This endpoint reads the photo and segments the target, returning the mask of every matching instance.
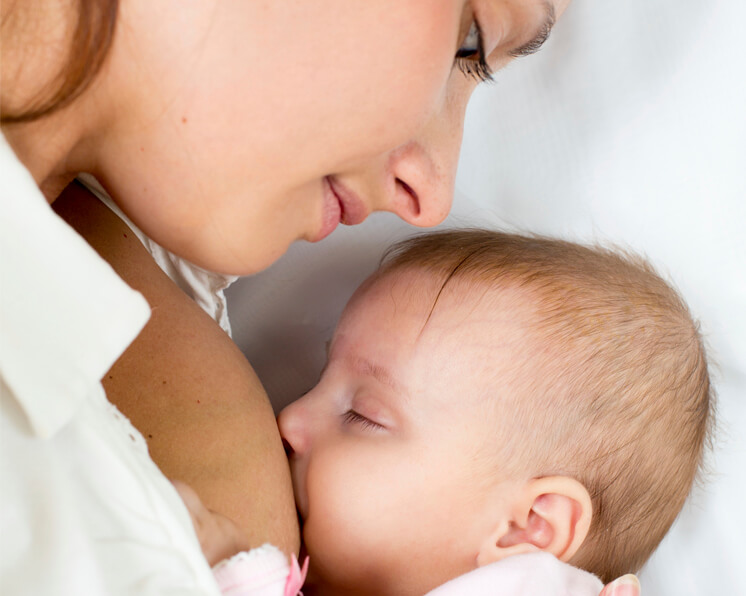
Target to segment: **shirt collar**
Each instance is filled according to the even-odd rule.
[[[148,321],[150,309],[143,296],[130,288],[98,254],[76,232],[54,213],[24,166],[20,163],[4,137],[0,134],[0,327],[0,374],[27,416],[33,431],[42,438],[52,436],[68,422],[82,402]]]

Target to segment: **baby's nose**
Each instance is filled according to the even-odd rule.
[[[294,452],[294,451],[290,443],[283,437],[282,439],[282,443],[287,457],[290,457]]]
[[[308,434],[306,429],[304,409],[301,404],[296,401],[285,407],[279,414],[277,418],[278,426],[287,457],[302,453],[308,447]]]

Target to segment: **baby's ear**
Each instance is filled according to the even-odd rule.
[[[590,495],[584,486],[575,479],[564,476],[552,476],[529,481],[515,498],[509,510],[509,516],[501,520],[481,549],[477,557],[477,564],[481,566],[500,560],[511,555],[542,551],[548,552],[565,562],[570,560],[586,538],[592,520],[592,507]]]

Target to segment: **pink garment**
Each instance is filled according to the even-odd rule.
[[[307,572],[308,564],[307,557],[301,570],[296,558],[292,557],[290,565],[285,554],[269,543],[247,552],[241,552],[229,559],[219,562],[212,570],[223,596],[295,596],[299,594]]]
[[[541,552],[514,556],[480,568],[452,580],[429,592],[427,596],[598,596],[603,588],[603,584],[596,576],[560,561],[550,554]],[[297,596],[306,577],[308,562],[306,558],[302,570],[294,556],[289,565],[286,555],[269,544],[248,552],[242,552],[212,568],[223,596]]]
[[[548,553],[540,552],[509,557],[501,561],[482,567],[448,582],[429,592],[427,596],[598,596],[603,588],[603,584],[596,576],[562,562]]]

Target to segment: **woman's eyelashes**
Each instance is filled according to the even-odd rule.
[[[366,417],[351,409],[343,414],[343,420],[345,424],[359,424],[362,428],[379,429],[384,429],[383,425],[373,421]]]
[[[456,52],[455,61],[459,69],[465,74],[483,82],[493,81],[493,74],[490,67],[487,63],[484,49],[482,33],[478,22],[474,20],[461,46]]]

